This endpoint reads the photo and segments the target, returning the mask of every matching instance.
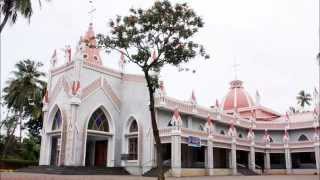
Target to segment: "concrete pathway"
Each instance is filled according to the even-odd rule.
[[[122,176],[102,175],[56,175],[40,174],[22,173],[18,173],[2,172],[0,175],[0,180],[155,180],[156,178],[137,176]],[[316,175],[271,175],[269,176],[214,176],[194,177],[172,178],[166,178],[169,180],[319,180],[320,177]]]

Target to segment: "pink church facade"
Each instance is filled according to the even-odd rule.
[[[260,104],[259,96],[254,100],[247,91],[240,80],[235,80],[230,83],[230,88],[221,102],[212,107],[205,107],[197,104],[194,92],[190,101],[183,101],[170,97],[166,94],[163,81],[155,94],[157,119],[163,150],[163,164],[169,167],[166,174],[177,177],[195,175],[227,175],[244,173],[248,170],[255,173],[280,174],[320,173],[319,130],[318,111],[283,115]],[[47,92],[43,102],[44,121],[41,133],[42,137],[39,165],[65,166],[92,166],[125,167],[130,173],[140,175],[146,173],[156,166],[156,154],[148,107],[148,94],[144,77],[140,75],[130,74],[103,66],[92,25],[90,24],[89,29],[80,40],[73,54],[70,49],[66,51],[66,63],[59,67],[55,67],[56,55],[52,57],[52,67],[50,68]],[[318,100],[313,105],[318,107]]]

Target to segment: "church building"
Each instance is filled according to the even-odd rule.
[[[197,103],[196,96],[192,93],[190,100],[186,101],[167,96],[164,82],[160,82],[160,86],[155,95],[156,116],[163,150],[163,164],[168,168],[167,175],[176,177],[198,175],[234,175],[251,171],[256,173],[279,174],[309,174],[320,173],[319,134],[319,123],[318,119],[319,107],[318,98],[314,103],[314,112],[306,112],[281,114],[261,104],[259,94],[254,98],[247,92],[243,82],[239,80],[232,80],[230,84],[230,88],[221,102],[211,107],[202,106]],[[117,70],[109,68],[103,65],[91,23],[86,33],[79,41],[73,54],[70,47],[66,47],[66,59],[64,65],[56,66],[57,58],[56,52],[51,59],[52,65],[49,71],[48,85],[43,108],[44,117],[41,135],[40,165],[61,166],[89,166],[124,167],[130,174],[141,175],[153,169],[156,165],[156,152],[150,117],[148,92],[145,80],[143,75],[130,74]]]

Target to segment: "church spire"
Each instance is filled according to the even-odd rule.
[[[95,33],[93,29],[93,23],[90,23],[87,31],[82,39],[82,41],[86,44],[85,48],[85,52],[84,57],[85,61],[89,63],[98,65],[102,65],[102,63],[100,55],[100,50],[101,49],[97,48],[97,43]]]

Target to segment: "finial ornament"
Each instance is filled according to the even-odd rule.
[[[75,96],[79,94],[80,86],[80,81],[73,81],[72,85],[72,89],[70,90],[72,90],[72,94]]]
[[[263,137],[263,139],[266,144],[270,144],[271,141],[270,136],[268,133],[268,131],[269,130],[265,129],[265,133]]]
[[[175,107],[175,108],[170,124],[174,127],[178,128],[179,130],[182,126],[182,120],[179,112],[178,107]]]
[[[85,49],[86,45],[84,41],[82,36],[80,36],[80,38],[76,48],[75,57],[75,58],[80,59],[84,59]]]
[[[119,62],[119,67],[121,72],[124,73],[125,67],[126,62],[124,53],[125,52],[121,51]]]
[[[233,122],[231,122],[228,132],[228,136],[235,137],[236,137],[236,129]]]
[[[252,127],[250,127],[248,133],[247,138],[250,140],[254,140],[255,135],[253,130]]]
[[[192,90],[191,97],[190,96],[190,101],[192,105],[196,105],[197,103],[197,102],[194,90]]]
[[[48,104],[49,102],[49,98],[48,94],[49,94],[47,89],[46,88],[45,94],[43,98],[43,100],[44,104]]]
[[[57,53],[56,49],[55,49],[51,58],[50,64],[51,62],[51,67],[54,68],[57,62]]]
[[[214,125],[213,127],[214,122],[209,113],[208,115],[207,122],[205,126],[207,132],[209,136],[213,136],[214,132]]]
[[[286,145],[289,141],[289,134],[286,128],[285,129],[285,130],[283,138],[283,141]]]
[[[66,63],[70,63],[71,61],[71,46],[70,45],[66,45],[65,48],[60,49],[64,52],[64,55]]]

